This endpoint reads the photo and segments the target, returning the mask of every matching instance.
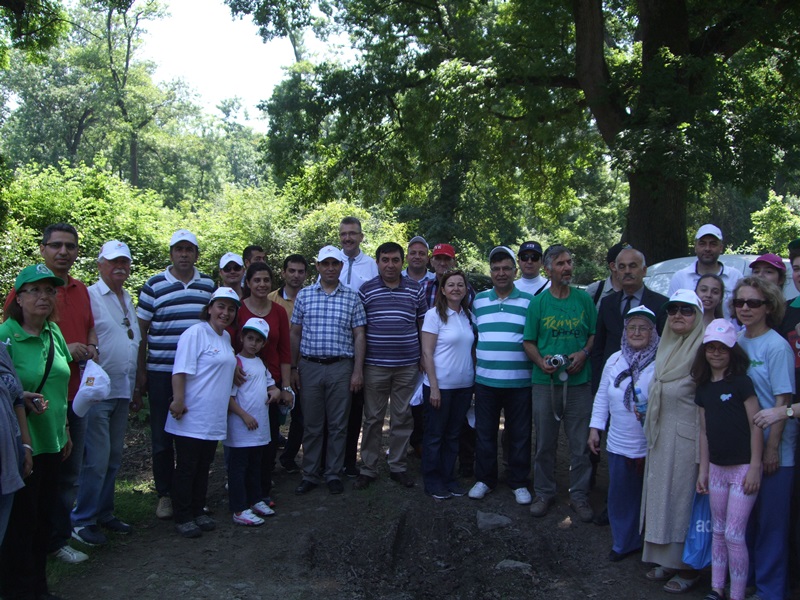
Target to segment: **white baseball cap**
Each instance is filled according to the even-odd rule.
[[[195,235],[189,231],[185,229],[178,229],[172,236],[170,242],[170,248],[171,248],[178,243],[185,241],[190,243],[199,248],[199,244]]]
[[[255,331],[263,336],[266,340],[269,335],[270,329],[269,324],[263,319],[254,317],[249,319],[242,328],[242,330],[249,329]]]
[[[341,251],[336,247],[331,245],[327,245],[320,250],[315,262],[321,262],[329,258],[333,258],[340,262],[344,262]]]
[[[695,240],[700,240],[703,236],[708,235],[715,237],[721,241],[723,241],[723,236],[721,230],[716,226],[712,224],[703,224],[698,230],[695,236]]]
[[[219,264],[219,268],[225,267],[228,263],[233,262],[238,265],[243,267],[244,266],[242,257],[238,254],[232,252],[228,252],[221,257]]]
[[[672,304],[679,303],[695,306],[698,310],[700,315],[704,313],[702,302],[695,292],[691,289],[677,289],[664,305],[665,308]]]
[[[129,247],[125,243],[118,240],[112,240],[105,243],[102,247],[98,256],[98,259],[112,260],[120,257],[124,257],[131,261],[132,259]]]
[[[429,245],[423,236],[414,236],[408,243],[409,248],[412,244],[419,243],[425,245],[428,250],[430,249]]]
[[[229,287],[218,287],[214,292],[209,300],[208,305],[212,304],[215,300],[220,299],[227,299],[232,301],[238,306],[240,306],[240,300],[238,295],[235,290]]]

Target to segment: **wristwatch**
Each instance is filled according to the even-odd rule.
[[[292,387],[288,386],[286,387],[281,387],[282,391],[292,392],[293,391]]]
[[[794,411],[792,407],[792,405],[788,405],[786,409],[786,414],[787,418],[790,418],[794,417]]]

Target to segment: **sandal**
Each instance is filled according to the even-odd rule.
[[[725,596],[720,594],[712,589],[703,599],[704,600],[725,600]]]
[[[664,592],[675,594],[682,594],[692,589],[696,585],[700,578],[699,574],[691,578],[684,578],[679,574],[675,574],[665,585],[663,588]]]
[[[646,577],[649,581],[656,581],[654,582],[666,581],[670,579],[674,576],[677,571],[675,570],[660,566],[654,566],[651,570],[647,572]]]

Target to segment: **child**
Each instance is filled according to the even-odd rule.
[[[692,375],[697,385],[695,402],[700,408],[700,466],[696,489],[699,494],[710,493],[710,504],[713,527],[712,550],[712,590],[704,600],[723,600],[727,572],[730,568],[730,600],[744,600],[749,564],[745,535],[749,516],[757,498],[760,485],[763,437],[757,430],[752,420],[759,407],[752,381],[746,374],[750,361],[746,353],[738,344],[734,326],[726,319],[715,319],[706,328],[702,344],[692,367]]]
[[[258,526],[264,523],[263,517],[274,514],[273,510],[261,500],[261,456],[264,448],[271,441],[267,403],[278,401],[281,393],[258,354],[269,336],[269,325],[261,318],[250,318],[241,329],[242,350],[237,357],[246,375],[246,381],[240,386],[234,386],[229,400],[227,438],[223,443],[229,448],[228,480],[229,501],[234,523],[249,526]]]

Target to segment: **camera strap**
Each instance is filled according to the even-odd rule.
[[[550,383],[551,401],[554,418],[559,422],[562,420],[566,406],[568,394],[568,379],[565,379],[562,384],[562,396],[560,406],[556,399],[555,388],[555,380],[552,374],[551,377]]]
[[[39,385],[35,391],[35,393],[39,394],[45,384],[52,366],[54,358],[54,342],[49,322],[46,325],[49,338],[49,347],[43,377]]]

